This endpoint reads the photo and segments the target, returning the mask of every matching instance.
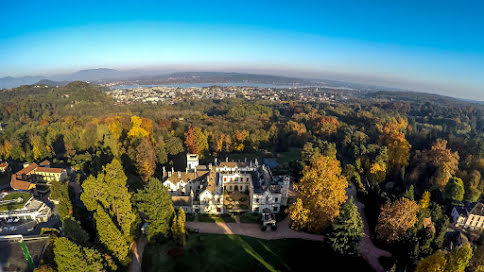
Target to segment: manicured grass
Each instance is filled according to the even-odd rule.
[[[260,223],[260,214],[254,213],[246,213],[241,215],[240,216],[240,222],[243,223]]]
[[[202,222],[218,222],[235,223],[235,219],[232,216],[228,215],[217,215],[203,214],[199,214],[198,217],[199,221]]]
[[[321,242],[296,239],[270,240],[263,240],[250,237],[235,235],[201,234],[191,234],[184,249],[184,255],[175,259],[167,253],[171,246],[170,244],[148,244],[144,252],[142,265],[143,271],[194,271],[198,272],[211,271],[326,271],[333,271],[336,266],[338,271],[372,271],[362,258],[353,258],[336,256],[323,246]]]
[[[0,205],[0,211],[13,210],[17,209],[22,208],[27,201],[31,198],[31,194],[29,193],[15,192],[9,194],[2,199],[1,200],[3,201],[15,199],[20,198],[18,197],[22,198],[22,202],[18,203],[17,202],[9,204]]]

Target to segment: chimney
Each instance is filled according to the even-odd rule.
[[[168,173],[168,177],[171,177],[171,173],[173,173],[169,171]]]
[[[214,164],[216,167],[218,163],[218,159],[216,157],[214,160]]]
[[[173,175],[174,173],[174,168],[172,166],[171,171]]]
[[[209,163],[209,170],[212,170],[212,163]]]
[[[177,175],[178,173],[178,178],[181,178],[181,172],[179,170],[178,172]]]
[[[163,177],[167,176],[166,175],[166,171],[165,166],[162,167],[163,171]]]
[[[228,157],[226,157],[226,162],[228,162]]]

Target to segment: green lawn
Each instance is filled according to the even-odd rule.
[[[142,267],[144,271],[194,271],[198,272],[213,271],[333,271],[336,266],[338,271],[373,271],[362,258],[353,258],[336,256],[322,246],[321,242],[294,239],[272,240],[262,240],[250,237],[235,235],[201,234],[192,234],[188,240],[183,255],[175,259],[167,253],[171,247],[170,243],[160,244],[148,244],[144,252]]]
[[[229,215],[217,215],[203,214],[199,214],[198,216],[198,220],[201,222],[220,222],[233,223],[235,222],[235,218]]]
[[[13,210],[17,209],[22,208],[27,201],[31,198],[31,193],[15,192],[9,194],[2,199],[2,201],[10,200],[20,198],[18,197],[22,198],[22,202],[18,203],[17,202],[8,204],[1,205],[0,207],[0,211]]]
[[[260,217],[261,219],[261,215],[256,213],[246,213],[241,215],[240,216],[240,222],[243,223],[254,223],[258,224],[261,222]]]

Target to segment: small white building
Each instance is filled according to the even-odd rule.
[[[451,216],[454,222],[457,227],[462,227],[462,228],[474,231],[484,231],[484,203],[477,203],[471,210],[465,206],[460,206],[452,208]]]

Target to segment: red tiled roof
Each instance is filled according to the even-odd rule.
[[[36,170],[36,172],[54,173],[60,173],[64,170],[60,168],[55,168],[41,167],[37,167]]]
[[[13,176],[12,174],[10,185],[13,189],[20,190],[29,190],[36,187],[37,186],[33,183],[26,181],[19,180],[17,179],[15,173]]]
[[[37,168],[39,166],[35,163],[33,163],[28,166],[17,172],[16,174],[19,175],[27,174]]]
[[[40,161],[39,166],[43,167],[51,164],[50,163],[48,160],[45,160],[41,162]]]
[[[6,162],[2,162],[4,163],[0,163],[0,168],[4,168],[8,167],[9,164]]]

